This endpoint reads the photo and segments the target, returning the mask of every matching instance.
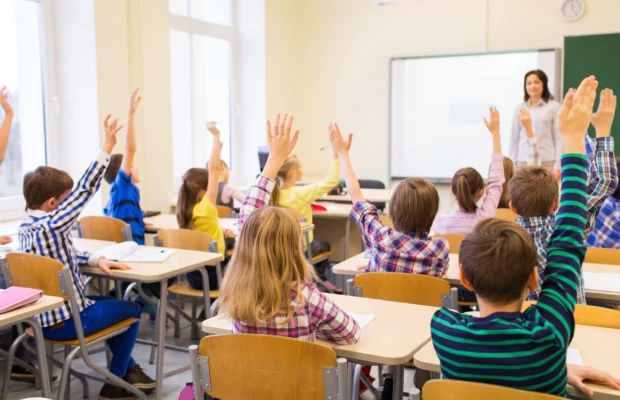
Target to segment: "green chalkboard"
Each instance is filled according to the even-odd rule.
[[[620,33],[614,34],[608,34],[566,37],[564,41],[564,74],[563,89],[565,93],[571,87],[576,88],[584,77],[594,74],[599,82],[599,90],[605,88],[611,88],[616,96],[620,97]],[[617,112],[612,131],[616,143],[620,143],[620,112]],[[590,126],[589,132],[593,137],[595,133],[594,127]],[[598,97],[594,110],[598,108]]]

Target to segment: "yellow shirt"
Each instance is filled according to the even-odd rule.
[[[223,231],[220,226],[217,209],[208,199],[206,194],[201,201],[194,206],[192,218],[194,230],[201,231],[210,234],[213,239],[217,241],[218,249],[219,253],[225,256],[225,243]]]
[[[339,183],[340,169],[340,160],[334,159],[327,175],[323,181],[318,183],[302,186],[293,186],[289,188],[281,190],[278,201],[278,206],[294,209],[302,213],[308,223],[312,223],[312,212],[311,203],[323,195],[327,193]],[[309,241],[312,242],[313,238],[313,233],[309,232]]]

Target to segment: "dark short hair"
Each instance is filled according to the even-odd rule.
[[[517,169],[509,184],[510,196],[511,201],[516,213],[522,217],[541,217],[548,216],[552,210],[553,205],[559,195],[559,190],[555,178],[551,172],[541,167],[522,167]]]
[[[58,199],[64,193],[68,190],[72,189],[74,184],[73,180],[66,172],[47,166],[40,166],[35,171],[27,173],[24,177],[23,184],[23,192],[27,209],[38,209],[47,201],[52,198]]]
[[[465,278],[470,282],[476,295],[493,304],[504,305],[520,299],[531,275],[533,269],[537,264],[537,250],[533,240],[525,229],[513,221],[492,218],[483,220],[477,224],[473,231],[465,237],[460,247],[459,258]]]
[[[527,92],[527,78],[531,75],[535,75],[541,80],[543,84],[543,88],[542,99],[546,102],[555,97],[550,93],[548,86],[548,78],[545,72],[539,69],[535,70],[528,71],[525,75],[524,80],[524,101],[528,102],[527,101],[531,98]]]
[[[615,191],[612,195],[612,197],[613,197],[620,200],[620,183],[619,183]],[[620,172],[620,157],[616,157],[616,171]]]
[[[439,195],[434,185],[425,179],[419,178],[410,178],[401,182],[396,188],[393,193],[390,201],[389,214],[395,229],[407,234],[414,233],[420,238],[425,236],[429,233],[438,210],[439,206]]]
[[[121,167],[123,158],[123,154],[113,154],[110,158],[109,164],[104,174],[104,178],[110,185],[114,182],[118,174]]]

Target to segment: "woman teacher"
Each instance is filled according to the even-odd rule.
[[[513,119],[510,148],[510,157],[518,167],[527,165],[530,155],[531,142],[536,140],[543,168],[553,172],[559,181],[560,175],[560,159],[562,152],[562,145],[559,133],[557,129],[557,115],[561,105],[554,100],[549,90],[547,75],[541,70],[534,70],[526,73],[524,80],[524,102],[516,108]]]

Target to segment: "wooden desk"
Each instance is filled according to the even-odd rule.
[[[376,319],[363,329],[360,338],[356,344],[348,345],[337,345],[331,342],[319,340],[319,342],[332,348],[339,357],[344,357],[351,361],[365,362],[373,364],[380,364],[397,365],[397,371],[395,375],[402,374],[403,364],[411,360],[412,356],[430,339],[430,322],[434,313],[439,308],[356,297],[331,294],[326,295],[345,311],[363,314],[374,314]],[[203,331],[210,334],[228,334],[232,332],[232,321],[222,314],[202,322]],[[400,386],[400,394],[397,389],[399,385],[395,382],[394,387],[394,399],[398,398],[402,399],[402,380]]]
[[[581,350],[580,351],[584,365],[594,367],[617,377],[620,376],[620,364],[617,359],[620,359],[620,331],[616,329],[604,328],[589,326],[577,325],[574,337],[570,347]],[[428,342],[423,348],[414,355],[414,363],[416,367],[433,372],[440,372],[440,368],[439,361],[433,347],[432,343]],[[587,382],[587,386],[591,388],[594,392],[594,399],[620,399],[620,392],[607,387]],[[569,385],[569,393],[574,396],[579,395],[579,392]]]
[[[390,201],[392,194],[392,189],[361,189],[363,195],[365,199],[371,202],[376,202],[387,203]],[[327,194],[320,197],[319,201],[347,202],[349,203],[352,202],[351,198],[348,194],[342,195],[327,195]]]

